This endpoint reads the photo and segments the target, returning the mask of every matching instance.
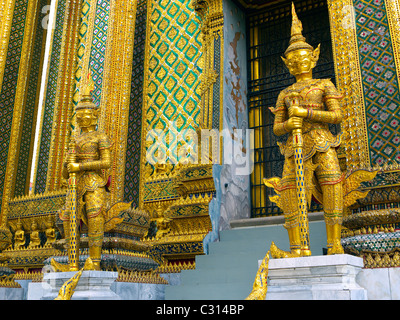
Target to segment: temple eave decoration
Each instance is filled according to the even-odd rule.
[[[215,192],[211,165],[197,165],[193,164],[184,167],[170,176],[164,174],[150,180],[146,185],[152,197],[151,201],[145,201],[144,206],[149,212],[152,212],[152,219],[155,223],[157,230],[156,236],[152,239],[147,240],[152,244],[151,253],[155,256],[158,261],[164,261],[167,263],[170,261],[186,261],[194,260],[195,256],[204,253],[203,242],[204,238],[212,228],[210,219],[208,206]],[[158,189],[160,185],[165,186],[161,190]],[[171,197],[166,197],[166,190]],[[154,190],[160,190],[158,194]],[[165,201],[163,198],[169,198]]]

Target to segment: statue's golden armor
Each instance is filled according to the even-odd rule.
[[[77,186],[77,196],[82,197],[86,194],[92,192],[99,195],[103,200],[102,194],[109,179],[101,169],[109,169],[109,156],[106,157],[111,147],[111,143],[108,137],[104,133],[97,131],[83,133],[76,138],[76,152],[80,170],[77,176],[78,183]],[[100,212],[100,208],[98,211],[96,206],[95,208],[86,208],[87,217],[92,217],[97,216]]]
[[[339,100],[341,96],[331,81],[326,79],[322,80],[310,79],[300,83],[296,83],[284,90],[280,93],[277,101],[276,108],[272,110],[275,115],[274,132],[277,136],[292,132],[287,130],[285,126],[289,118],[288,114],[289,106],[289,97],[295,93],[300,99],[300,107],[306,109],[306,116],[303,121],[302,125],[303,141],[303,156],[305,161],[313,157],[316,153],[327,152],[331,148],[337,148],[340,144],[340,139],[341,135],[335,137],[329,130],[328,123],[336,124],[341,122],[342,116]],[[294,154],[291,135],[285,144],[280,144],[282,152],[286,158],[291,158]]]

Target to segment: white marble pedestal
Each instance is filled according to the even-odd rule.
[[[356,283],[356,277],[363,267],[363,259],[358,257],[342,254],[343,255],[320,256],[280,259],[270,259],[269,263],[268,288],[266,300],[367,300],[367,291]]]
[[[120,297],[110,289],[111,286],[118,277],[118,272],[96,271],[83,271],[71,300],[120,300]],[[59,290],[64,283],[72,277],[73,277],[76,272],[53,272],[44,274],[43,281],[52,289],[40,299],[45,300],[54,300],[58,295]]]

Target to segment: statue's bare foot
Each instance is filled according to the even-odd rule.
[[[54,260],[54,259],[55,258],[51,259],[51,266],[54,268],[55,272],[68,272],[70,271],[70,267],[69,264],[62,264]]]
[[[328,248],[327,254],[329,255],[340,254],[344,254],[344,250],[340,242],[340,240],[336,240],[333,245],[332,247]]]
[[[296,251],[292,252],[282,250],[277,247],[273,241],[271,244],[270,250],[271,256],[275,259],[283,258],[287,258],[300,257],[301,256],[299,252]]]

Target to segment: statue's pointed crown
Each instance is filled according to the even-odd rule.
[[[290,52],[295,50],[302,49],[314,50],[312,46],[308,44],[305,40],[305,38],[302,34],[303,29],[301,21],[299,20],[296,12],[295,9],[294,3],[292,1],[292,19],[291,34],[291,38],[289,44],[289,46],[285,52],[285,56]]]
[[[87,79],[87,81],[83,86],[82,91],[81,98],[77,106],[76,105],[76,110],[83,109],[99,109],[99,107],[95,105],[91,92],[93,91],[95,87],[94,82],[91,76],[91,72],[89,71]]]

